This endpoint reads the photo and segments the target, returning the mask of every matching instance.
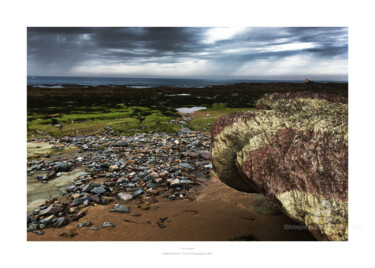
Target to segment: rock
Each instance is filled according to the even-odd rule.
[[[79,193],[75,193],[70,196],[74,199],[81,197],[80,196],[82,195]]]
[[[85,227],[89,227],[92,226],[92,222],[88,221],[84,222],[82,222],[77,225],[79,228]]]
[[[70,219],[73,221],[76,221],[81,218],[85,216],[86,214],[86,212],[84,211],[80,211]]]
[[[143,192],[143,190],[141,189],[136,190],[133,194],[133,198],[134,198],[142,194]]]
[[[38,229],[39,227],[40,226],[36,223],[33,223],[29,225],[28,228],[29,231],[34,231]]]
[[[58,206],[51,206],[45,209],[40,211],[39,214],[40,216],[44,216],[53,215],[57,214],[62,211],[62,208]]]
[[[191,185],[193,182],[189,180],[184,180],[176,179],[172,181],[170,185],[172,187],[177,187],[187,185]]]
[[[115,171],[119,170],[119,167],[117,165],[113,165],[109,167],[108,171],[112,172]]]
[[[65,172],[70,171],[72,167],[71,163],[65,162],[56,162],[54,166],[54,170],[57,172]]]
[[[180,185],[180,180],[178,179],[174,179],[170,184],[171,187],[177,187],[175,186]]]
[[[208,164],[203,167],[208,170],[212,169],[213,165],[212,167],[212,163]]]
[[[128,142],[124,140],[118,140],[120,141],[116,141],[114,145],[116,147],[123,147],[128,146]]]
[[[43,219],[39,221],[39,224],[42,224],[46,226],[50,225],[52,220],[54,216],[55,215],[50,215],[50,216]]]
[[[159,176],[158,173],[154,172],[152,172],[148,175],[154,178],[157,178]]]
[[[319,240],[348,240],[348,110],[347,99],[339,96],[314,93],[299,92],[295,93],[276,93],[266,96],[257,103],[256,111],[240,112],[224,115],[215,122],[211,130],[211,142],[213,169],[221,181],[238,190],[246,192],[263,194],[274,208],[282,211],[295,221],[305,224],[310,232]]]
[[[132,195],[126,193],[120,192],[121,193],[117,193],[119,194],[117,195],[120,200],[121,198],[121,200],[126,202],[130,201],[133,197]]]
[[[68,193],[71,192],[75,191],[73,190],[78,186],[72,185],[68,185],[70,186],[66,186],[65,188]]]
[[[97,194],[102,194],[106,192],[106,189],[102,187],[96,187],[89,192]]]
[[[169,172],[167,171],[162,171],[164,172],[160,172],[159,175],[158,173],[159,177],[164,178],[168,176]]]
[[[91,182],[88,184],[84,187],[83,187],[82,191],[85,192],[89,192],[96,187],[99,187],[100,185],[101,184]]]
[[[89,230],[99,230],[99,228],[97,227],[93,227],[89,228]]]
[[[101,204],[101,201],[99,196],[97,195],[92,195],[91,197],[90,195],[90,200],[95,203],[100,204]]]
[[[127,213],[130,213],[130,207],[128,206],[119,204],[115,204],[110,211],[111,212]]]
[[[205,151],[200,151],[200,156],[205,159],[207,160],[211,160],[211,153],[208,151],[203,150]]]
[[[104,222],[102,228],[112,228],[116,226],[116,225],[113,224],[108,222]]]
[[[69,220],[68,219],[64,217],[59,217],[61,218],[58,218],[55,224],[56,229],[57,228],[60,228],[68,224],[69,222]]]
[[[193,171],[194,169],[190,164],[186,163],[181,163],[180,166],[189,170],[189,171]]]

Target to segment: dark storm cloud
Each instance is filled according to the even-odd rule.
[[[249,62],[261,59],[274,61],[295,55],[309,55],[318,60],[331,59],[347,59],[347,28],[298,28],[294,27],[270,28],[248,28],[228,37],[219,37],[210,41],[210,28],[188,28],[172,27],[162,28],[158,27],[142,28],[137,27],[123,28],[116,27],[112,28],[90,27],[74,28],[56,27],[30,27],[27,32],[28,70],[28,75],[74,75],[74,68],[78,66],[85,66],[89,67],[122,64],[130,66],[141,65],[146,63],[167,64],[173,64],[182,63],[188,60],[203,60],[214,65],[216,72],[220,71],[220,65],[225,73],[228,69],[228,66],[237,69]]]

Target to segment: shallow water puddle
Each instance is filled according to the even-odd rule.
[[[175,109],[180,113],[185,114],[190,113],[194,113],[196,111],[207,109],[206,107],[194,107],[188,108],[186,107],[183,107]]]

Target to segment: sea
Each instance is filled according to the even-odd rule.
[[[182,79],[160,78],[125,78],[103,77],[69,77],[47,76],[27,76],[27,85],[45,88],[62,88],[67,85],[88,86],[127,86],[133,88],[147,88],[163,86],[169,87],[192,88],[201,88],[214,85],[224,85],[240,83],[255,83],[278,82],[305,83],[305,80],[257,80],[235,79]],[[338,81],[318,81],[321,82],[340,82]]]

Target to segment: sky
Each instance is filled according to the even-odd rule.
[[[81,76],[114,77],[151,77],[174,78],[243,79],[275,79],[296,80],[308,78],[319,80],[347,81],[348,71],[348,27],[342,27],[187,27],[84,27],[28,27],[27,32],[27,72],[29,76]]]

